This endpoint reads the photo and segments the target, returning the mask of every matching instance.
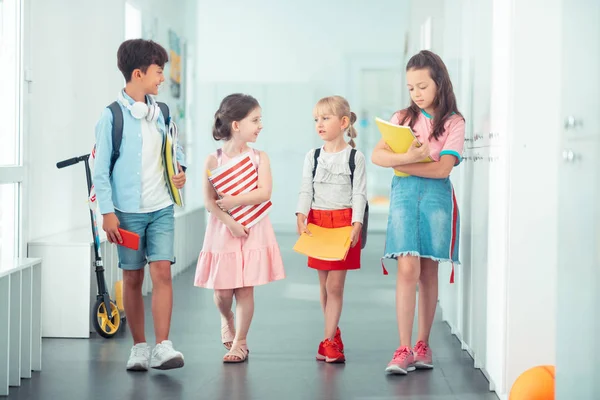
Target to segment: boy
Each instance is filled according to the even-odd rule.
[[[103,215],[103,227],[109,241],[117,244],[123,242],[117,228],[135,232],[140,236],[139,250],[135,251],[118,245],[119,266],[123,271],[124,307],[134,344],[126,366],[127,370],[147,371],[149,367],[160,369],[181,368],[184,364],[183,354],[173,349],[172,343],[168,339],[172,309],[172,294],[171,265],[174,261],[174,229],[173,202],[167,188],[162,160],[162,143],[167,129],[164,116],[150,95],[157,95],[160,84],[164,81],[163,68],[168,59],[168,54],[163,47],[152,41],[137,39],[123,42],[117,51],[118,67],[126,81],[126,87],[116,96],[123,115],[123,132],[120,153],[111,172],[113,114],[108,108],[104,109],[96,128],[96,158],[93,178],[100,211]],[[151,353],[145,338],[144,319],[144,305],[141,291],[146,263],[148,262],[153,285],[152,306],[156,345]],[[183,152],[178,147],[176,156],[180,166],[179,173],[171,178],[177,188],[182,188],[186,180]]]

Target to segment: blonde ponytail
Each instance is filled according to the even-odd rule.
[[[357,136],[357,132],[355,128],[354,127],[354,123],[356,122],[357,118],[356,114],[354,112],[350,112],[349,126],[347,132],[347,136],[350,137],[350,141],[348,143],[352,148],[356,148],[356,144],[354,140]]]

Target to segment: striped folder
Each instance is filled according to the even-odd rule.
[[[232,159],[228,162],[208,172],[208,178],[212,185],[218,193],[222,193],[234,196],[252,191],[258,187],[258,172],[253,163],[249,153],[245,153]],[[228,211],[234,220],[248,228],[252,227],[267,215],[273,205],[270,200],[257,205],[240,206]]]

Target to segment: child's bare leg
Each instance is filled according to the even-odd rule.
[[[141,290],[144,278],[144,268],[137,270],[123,270],[123,293],[124,307],[127,318],[127,322],[133,338],[134,345],[146,342],[145,333],[145,312],[143,299]]]
[[[236,342],[246,341],[247,336],[252,320],[254,312],[254,287],[245,287],[243,288],[239,288],[234,290],[236,301],[236,333],[232,349],[236,346]],[[234,355],[226,355],[224,359],[234,360],[240,358]]]
[[[344,271],[329,271],[326,284],[327,297],[327,301],[325,315],[325,338],[333,340],[338,326],[342,310],[344,285],[347,271],[343,270]]]
[[[414,317],[415,313],[416,299],[416,287],[420,273],[420,268],[419,257],[411,256],[402,256],[398,258],[398,269],[396,295],[396,306],[398,326],[400,338],[400,346],[405,346],[412,347],[411,340]]]
[[[173,292],[171,274],[171,261],[156,261],[150,263],[150,273],[152,280],[153,287],[152,292],[152,311],[154,322],[155,335],[157,344],[168,339],[170,327],[173,303]]]
[[[438,262],[430,259],[423,258],[420,262],[419,294],[418,327],[418,341],[423,341],[428,344],[437,304],[438,296]]]

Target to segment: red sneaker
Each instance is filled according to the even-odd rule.
[[[318,350],[316,357],[316,360],[319,361],[325,361],[326,359],[326,357],[324,347],[324,341],[323,341],[319,343]]]
[[[344,345],[341,336],[341,332],[338,326],[334,339],[334,340],[338,346],[340,352],[344,353]]]
[[[337,343],[333,340],[326,339],[322,342],[325,358],[326,363],[345,363],[345,357],[343,353],[339,349]]]
[[[336,344],[340,352],[343,353],[344,351],[344,345],[341,336],[341,332],[339,328],[339,326],[336,331],[336,333],[333,340]],[[316,360],[321,361],[325,361],[326,357],[324,348],[324,344],[325,340],[319,343],[318,351],[316,356]]]

